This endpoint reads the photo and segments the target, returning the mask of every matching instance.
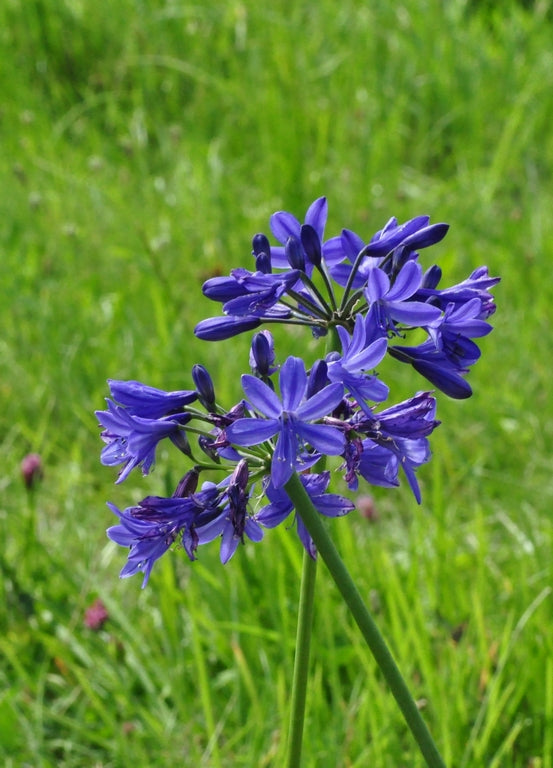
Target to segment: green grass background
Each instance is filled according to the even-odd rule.
[[[183,467],[170,448],[160,451],[156,473],[113,487],[114,474],[99,464],[100,443],[93,410],[102,407],[107,378],[136,378],[167,389],[189,387],[192,363],[209,366],[223,402],[233,403],[247,361],[248,337],[216,346],[193,339],[194,324],[219,309],[201,296],[203,279],[250,261],[250,237],[268,229],[269,214],[284,207],[301,218],[310,201],[325,193],[329,198],[329,236],[348,226],[368,238],[394,214],[401,220],[423,213],[452,224],[450,232],[425,263],[439,259],[449,284],[483,263],[500,276],[494,334],[482,341],[483,358],[471,374],[474,398],[460,404],[439,396],[440,429],[432,436],[434,460],[420,472],[424,503],[418,508],[407,490],[374,493],[379,519],[371,523],[355,513],[331,525],[334,537],[413,690],[448,765],[454,768],[553,768],[552,442],[553,164],[553,6],[548,0],[526,2],[299,0],[190,3],[179,0],[5,0],[0,7],[0,407],[1,443],[0,761],[8,767],[281,766],[284,760],[301,553],[292,530],[269,531],[262,545],[244,547],[224,569],[214,544],[192,565],[179,552],[160,561],[145,592],[137,579],[118,581],[125,554],[104,538],[112,521],[105,500],[127,506],[147,494],[170,492]],[[418,768],[423,762],[325,571],[319,568],[305,743],[304,768]],[[46,477],[34,494],[25,492],[19,462],[29,450],[42,454]],[[409,370],[390,364],[383,375],[396,401],[424,385]],[[101,633],[83,626],[84,611],[99,595],[111,616]],[[317,353],[310,338],[279,335],[279,352]]]

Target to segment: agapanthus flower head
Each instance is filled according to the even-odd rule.
[[[169,549],[182,548],[193,561],[202,545],[219,540],[221,562],[227,563],[242,543],[262,541],[263,529],[277,526],[295,512],[296,529],[305,548],[314,558],[316,550],[300,513],[291,502],[296,472],[316,511],[327,517],[340,517],[353,509],[352,501],[329,491],[331,472],[321,466],[329,457],[351,491],[364,482],[383,488],[397,487],[403,474],[418,503],[422,502],[417,470],[431,458],[429,438],[438,424],[434,394],[425,390],[398,404],[385,405],[390,391],[377,370],[386,354],[406,364],[452,398],[467,398],[472,391],[465,378],[481,353],[476,341],[490,333],[495,305],[491,290],[498,282],[484,266],[473,271],[466,280],[450,287],[441,288],[442,272],[436,264],[423,271],[421,251],[441,241],[448,230],[446,223],[431,224],[428,216],[417,216],[401,224],[393,217],[367,241],[348,228],[324,241],[328,210],[326,198],[320,197],[308,207],[303,223],[291,213],[280,210],[270,218],[271,232],[278,244],[273,246],[265,234],[254,235],[249,265],[234,268],[227,277],[213,277],[202,285],[205,296],[221,304],[224,315],[201,321],[194,331],[199,338],[211,341],[225,340],[247,331],[254,331],[249,354],[250,372],[241,376],[243,397],[229,407],[219,404],[211,376],[201,364],[192,368],[193,389],[166,392],[134,381],[111,380],[107,410],[97,412],[105,444],[102,463],[122,467],[117,482],[121,482],[137,466],[147,475],[154,463],[157,444],[168,438],[192,464],[169,498],[149,496],[137,505],[121,511],[110,505],[120,522],[108,530],[109,537],[130,551],[122,576],[143,572],[145,586],[155,562]],[[325,339],[325,347],[310,360],[288,354],[279,366],[272,334],[262,326],[267,323],[309,328],[315,340]],[[211,477],[200,485],[202,472],[215,472],[216,483]],[[406,337],[415,331],[415,341],[409,344]]]

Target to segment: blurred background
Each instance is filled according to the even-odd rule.
[[[482,263],[500,277],[493,334],[482,341],[483,357],[469,377],[475,396],[462,404],[438,395],[441,426],[432,437],[433,461],[419,473],[424,499],[419,508],[405,487],[396,492],[365,488],[360,510],[332,525],[333,536],[397,657],[449,766],[553,767],[553,599],[551,592],[553,403],[550,398],[553,228],[553,5],[547,0],[514,2],[344,0],[192,3],[181,0],[4,0],[0,9],[0,419],[2,566],[0,616],[0,754],[6,766],[279,766],[283,763],[301,555],[293,530],[270,530],[261,546],[248,545],[223,569],[215,544],[193,565],[178,551],[157,565],[147,590],[140,591],[140,578],[118,581],[125,554],[106,540],[105,530],[113,521],[105,500],[125,507],[152,493],[170,493],[186,467],[171,448],[160,448],[156,472],[114,487],[115,473],[99,464],[101,444],[94,409],[103,408],[107,378],[137,379],[168,390],[190,388],[190,366],[203,362],[213,375],[221,402],[232,404],[240,395],[239,374],[247,370],[249,335],[219,345],[195,340],[195,323],[220,311],[200,294],[203,280],[250,263],[251,235],[266,232],[271,213],[284,208],[302,220],[308,205],[321,194],[329,197],[328,237],[347,227],[367,240],[394,215],[401,221],[423,213],[452,225],[445,241],[422,255],[422,264],[441,263],[445,284],[455,284]],[[319,576],[304,766],[392,768],[423,765],[388,694],[321,566]],[[414,373],[390,362],[383,372],[394,402],[426,386]],[[318,356],[312,337],[277,333],[277,352]]]

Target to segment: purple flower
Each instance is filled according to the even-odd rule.
[[[428,270],[424,277],[422,286],[414,298],[430,301],[444,310],[451,303],[463,305],[476,298],[480,300],[480,311],[478,315],[480,319],[484,320],[495,312],[496,307],[493,295],[488,290],[500,282],[500,278],[489,276],[487,267],[483,266],[474,270],[468,278],[458,284],[446,289],[438,289],[437,286],[441,278],[441,270],[435,266]]]
[[[416,371],[450,397],[457,399],[466,399],[472,395],[472,389],[463,377],[468,373],[470,364],[475,362],[475,353],[480,354],[477,346],[468,339],[461,337],[457,341],[457,353],[454,358],[444,350],[436,348],[435,343],[430,339],[415,347],[393,345],[388,348],[389,354],[396,359],[411,364]]]
[[[354,509],[354,504],[348,499],[339,495],[326,493],[330,480],[330,473],[326,471],[320,474],[300,474],[300,479],[315,508],[323,515],[329,517],[337,517],[345,515]],[[255,519],[265,527],[274,528],[284,521],[293,510],[293,505],[286,492],[283,488],[276,488],[270,483],[265,492],[270,504],[265,506],[255,515]],[[300,516],[296,514],[297,532],[307,552],[314,558],[316,554],[315,546]]]
[[[455,349],[461,336],[466,339],[483,337],[491,332],[492,326],[481,318],[481,302],[479,298],[473,298],[464,303],[455,304],[453,301],[446,305],[444,314],[439,325],[428,328],[428,332],[438,349],[450,351],[450,356],[456,357]],[[476,346],[477,353],[475,353],[474,361],[479,358],[480,352]]]
[[[274,307],[282,296],[299,281],[300,274],[298,270],[294,270],[281,274],[252,273],[244,268],[234,269],[231,274],[241,289],[241,293],[225,302],[223,306],[224,313],[228,315],[241,316],[253,315],[263,317],[267,311]]]
[[[317,255],[321,250],[321,246],[328,213],[328,205],[325,196],[314,201],[309,207],[306,213],[303,226],[293,214],[283,211],[276,212],[271,216],[270,223],[272,234],[284,247],[276,246],[271,247],[271,261],[273,266],[282,269],[289,269],[289,263],[286,253],[286,244],[289,238],[294,238],[300,244],[307,274],[310,276],[317,261]]]
[[[442,314],[439,308],[423,302],[411,300],[420,286],[422,278],[422,267],[416,262],[411,260],[406,263],[399,272],[392,286],[385,271],[377,267],[372,268],[368,274],[367,285],[364,292],[369,305],[369,310],[366,320],[368,326],[376,326],[385,334],[398,334],[396,322],[415,327],[427,327],[439,323]]]
[[[199,322],[194,330],[195,335],[202,340],[211,341],[219,341],[227,339],[256,328],[263,322],[260,317],[250,315],[236,317],[230,316],[225,316],[210,318]]]
[[[347,391],[354,397],[362,409],[371,412],[367,400],[378,402],[385,400],[388,396],[389,388],[375,376],[364,374],[366,370],[374,369],[381,361],[385,355],[388,341],[384,338],[380,338],[367,345],[367,337],[366,326],[362,316],[357,315],[353,335],[350,337],[346,330],[339,326],[337,330],[342,344],[343,352],[341,357],[333,358],[332,354],[327,357],[327,374],[330,381],[342,383]]]
[[[36,486],[43,478],[44,474],[42,458],[38,453],[29,453],[22,460],[20,466],[21,475],[25,486],[28,490],[33,490]]]
[[[367,248],[368,255],[378,255],[383,256],[388,254],[399,247],[406,248],[412,251],[430,246],[442,240],[449,229],[449,225],[442,223],[430,225],[430,217],[423,215],[414,218],[399,226],[395,217],[390,218],[385,227],[374,235]]]
[[[397,437],[414,439],[427,436],[441,423],[435,419],[436,411],[436,401],[431,392],[419,392],[414,396],[400,403],[377,412],[373,411],[369,417],[364,414],[359,413],[350,420],[350,426],[356,431],[377,440],[382,439],[386,442]]]
[[[261,541],[263,537],[263,531],[255,520],[248,514],[247,505],[249,496],[247,491],[248,481],[248,469],[246,460],[241,460],[236,467],[229,479],[224,481],[217,487],[223,490],[226,497],[226,503],[221,508],[219,514],[207,523],[197,525],[194,530],[198,544],[205,544],[221,535],[221,545],[220,556],[222,564],[226,564],[234,554],[239,544],[244,542],[244,536],[255,542]]]
[[[107,534],[109,538],[119,545],[130,548],[127,562],[120,573],[121,578],[129,577],[139,572],[144,572],[143,589],[146,585],[154,564],[174,543],[182,540],[184,530],[190,526],[197,513],[197,509],[192,499],[165,499],[154,497],[148,497],[137,506],[120,511],[115,505],[108,503],[109,508],[119,517],[119,524],[108,529]]]
[[[356,414],[349,420],[350,432],[350,442],[346,454],[346,480],[351,490],[357,490],[358,484],[357,475],[364,477],[370,484],[387,487],[398,485],[398,473],[401,466],[417,500],[420,504],[420,490],[415,475],[416,468],[429,459],[430,455],[427,438],[440,422],[435,419],[436,409],[436,401],[430,392],[421,392],[408,400],[378,412]]]
[[[115,404],[108,399],[108,411],[96,411],[96,415],[104,431],[100,434],[106,445],[101,452],[101,462],[107,466],[125,464],[116,482],[121,483],[135,467],[142,466],[143,475],[147,475],[155,461],[155,451],[159,441],[168,437],[183,451],[187,452],[187,440],[180,428],[190,420],[190,415],[186,413],[177,414],[159,419],[144,418],[132,415],[128,410]]]
[[[308,386],[308,380],[303,360],[290,356],[281,367],[279,377],[282,402],[271,388],[259,379],[249,375],[242,375],[242,386],[248,400],[252,407],[266,418],[244,418],[236,421],[226,428],[226,437],[237,446],[253,446],[264,442],[278,435],[271,466],[271,478],[274,486],[279,489],[288,481],[294,471],[301,447],[306,444],[326,455],[340,455],[345,445],[344,435],[336,428],[328,425],[308,423],[330,414],[343,397],[343,386],[339,383],[332,383],[308,399],[304,400]]]
[[[398,476],[399,472],[399,458],[386,447],[378,444],[369,439],[362,440],[358,438],[348,443],[348,447],[345,453],[346,460],[344,467],[346,471],[345,479],[351,491],[357,491],[359,475],[371,485],[390,488],[399,486]]]
[[[108,383],[112,397],[120,405],[125,407],[128,413],[144,418],[153,419],[181,410],[184,406],[197,399],[197,392],[188,390],[167,392],[141,383],[137,381],[125,381],[109,379]]]
[[[344,229],[341,235],[326,242],[323,248],[323,255],[333,278],[339,285],[346,285],[351,276],[351,271],[360,253],[364,253],[352,283],[352,288],[361,288],[366,282],[372,268],[382,266],[386,257],[393,253],[393,258],[386,261],[386,271],[390,272],[393,267],[396,271],[405,262],[409,254],[417,249],[427,247],[436,243],[444,238],[449,227],[443,223],[429,225],[429,216],[418,216],[398,226],[396,217],[391,218],[382,230],[376,233],[367,246],[358,235],[350,230]]]
[[[89,607],[85,610],[84,623],[86,627],[94,631],[100,631],[109,618],[109,613],[104,603],[100,598],[96,598]]]

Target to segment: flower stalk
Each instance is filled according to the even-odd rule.
[[[348,607],[380,669],[429,768],[446,768],[445,764],[398,668],[385,642],[350,575],[334,544],[329,536],[298,475],[294,474],[285,485],[286,491],[303,521],[344,600]],[[298,767],[299,763],[289,763],[289,768]]]
[[[309,675],[309,663],[316,576],[317,561],[304,550],[299,604],[291,703],[290,722],[286,768],[299,768],[301,759],[306,703],[307,686]]]

